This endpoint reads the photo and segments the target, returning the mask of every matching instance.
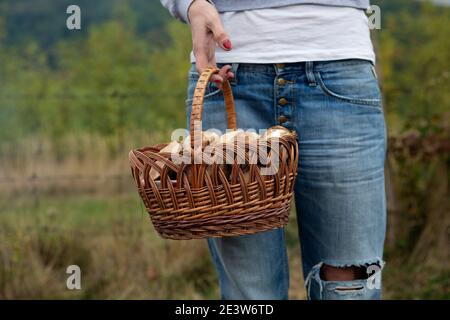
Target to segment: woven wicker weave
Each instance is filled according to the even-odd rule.
[[[284,226],[288,220],[295,179],[297,174],[298,148],[296,135],[292,132],[279,138],[280,146],[278,156],[280,161],[278,171],[273,176],[264,176],[260,174],[260,166],[248,163],[252,150],[246,145],[247,152],[239,154],[235,146],[234,164],[228,165],[228,170],[222,165],[210,164],[175,164],[170,153],[159,153],[168,144],[162,144],[130,151],[129,155],[132,174],[139,192],[155,228],[163,238],[178,239],[187,239],[244,235],[268,230]],[[206,86],[212,74],[217,73],[217,69],[210,68],[201,74],[195,89],[191,117],[191,146],[194,147],[194,120],[201,120]],[[223,93],[226,107],[229,129],[236,129],[236,116],[232,92],[229,84],[227,80],[223,84]],[[149,174],[151,169],[156,170],[160,176],[160,181],[154,181]],[[240,164],[236,161],[238,157],[244,157],[246,164]],[[243,172],[245,166],[247,173],[246,177]]]

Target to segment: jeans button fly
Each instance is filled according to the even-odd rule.
[[[282,78],[280,78],[277,80],[277,84],[281,86],[284,86],[286,84],[286,80]]]
[[[282,115],[280,116],[279,116],[278,120],[280,123],[284,123],[288,121],[288,118],[286,116]]]
[[[287,99],[283,98],[280,98],[278,102],[279,104],[279,105],[283,106],[287,104],[288,103]]]

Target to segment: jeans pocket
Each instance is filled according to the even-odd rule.
[[[216,119],[220,116],[217,115],[225,108],[217,108],[224,104],[222,90],[218,89],[213,83],[209,82],[206,88],[203,103],[203,108],[201,117],[202,121],[202,127],[205,129],[214,128],[220,125],[214,122],[218,122],[221,123],[222,121]],[[186,118],[187,128],[189,128],[190,122],[190,118],[192,111],[192,105],[194,94],[195,89],[199,76],[196,72],[191,70],[188,77],[188,88],[187,99],[185,100],[185,104]],[[227,121],[225,117],[223,121]],[[224,124],[227,122],[223,122]],[[211,120],[214,119],[215,121]]]
[[[188,81],[189,81],[188,86],[188,95],[186,101],[185,99],[186,108],[188,109],[190,108],[193,101],[193,96],[195,88],[196,85],[199,78],[198,74],[193,72],[189,72]],[[205,92],[204,99],[205,103],[209,98],[211,98],[215,96],[221,92],[222,91],[213,84],[214,83],[209,82],[207,85]]]
[[[381,95],[377,79],[373,71],[373,65],[369,62],[359,62],[354,64],[342,65],[335,68],[328,68],[325,70],[316,71],[316,75],[317,81],[322,92],[331,98],[354,104],[376,107],[381,108]]]

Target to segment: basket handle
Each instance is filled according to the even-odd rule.
[[[219,73],[219,69],[213,67],[209,67],[203,71],[198,80],[194,92],[194,96],[192,104],[192,110],[190,118],[190,126],[191,144],[192,150],[194,147],[194,122],[201,121],[202,117],[203,106],[204,98],[205,93],[208,82],[212,75]],[[228,80],[223,81],[222,89],[226,108],[228,128],[234,130],[237,128],[235,107],[234,100],[230,84]]]

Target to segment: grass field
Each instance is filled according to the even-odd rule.
[[[159,238],[153,228],[137,194],[131,189],[123,193],[109,194],[96,193],[84,194],[35,194],[34,198],[15,195],[0,199],[0,299],[51,299],[208,299],[219,298],[216,276],[204,241],[170,241]],[[449,274],[415,268],[403,269],[401,260],[388,262],[384,275],[385,285],[385,298],[448,298]],[[291,214],[291,221],[286,231],[290,262],[291,280],[290,299],[305,299],[301,269],[295,214]],[[80,265],[82,273],[82,290],[69,291],[66,287],[66,267],[72,264]]]

